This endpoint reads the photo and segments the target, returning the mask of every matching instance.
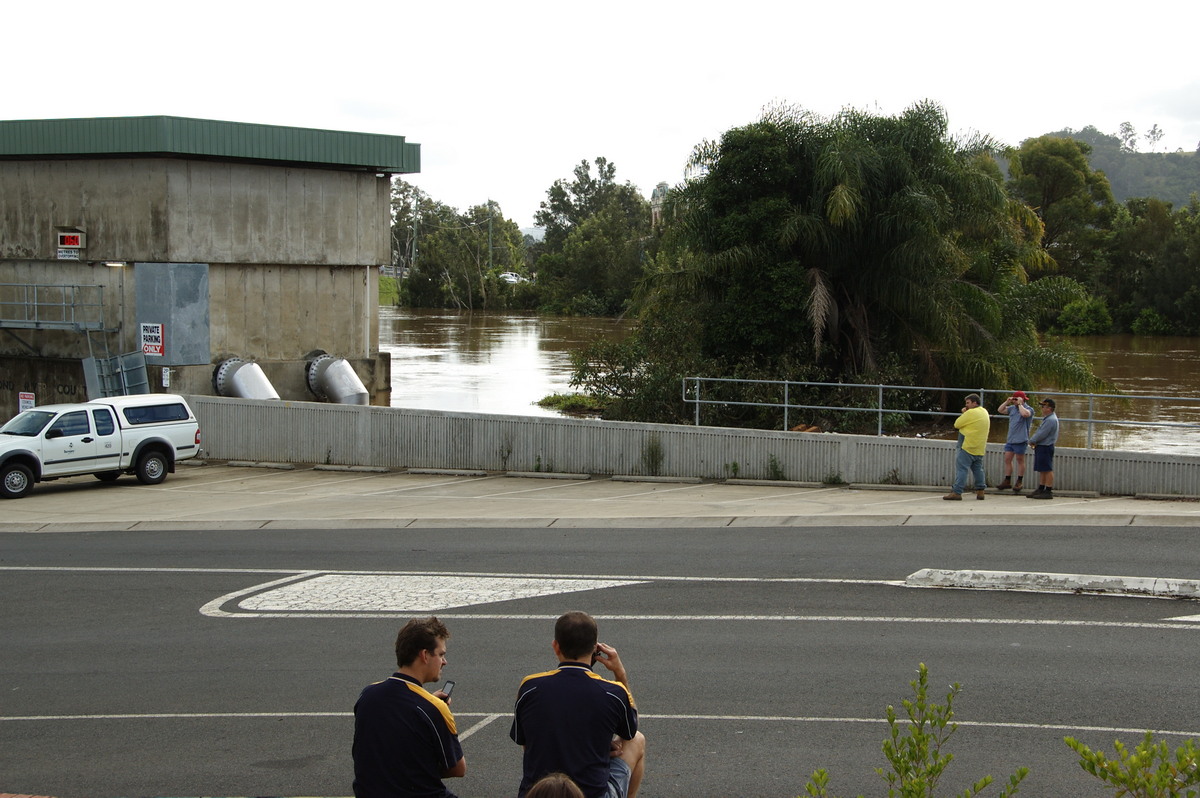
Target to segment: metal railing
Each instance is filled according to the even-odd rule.
[[[67,285],[0,283],[0,327],[23,329],[62,329],[80,331],[105,331],[103,285]]]
[[[1012,390],[947,387],[762,380],[722,378],[687,377],[682,379],[682,401],[694,405],[694,419],[697,426],[701,425],[701,409],[705,405],[764,407],[783,409],[783,430],[791,429],[789,414],[791,410],[817,410],[876,414],[877,420],[877,435],[883,436],[885,419],[890,414],[955,418],[957,413],[931,409],[926,410],[884,406],[885,391],[896,391],[964,395],[968,393],[980,394],[982,407],[989,408],[1012,394]],[[1098,402],[1114,401],[1124,403],[1147,401],[1181,403],[1200,414],[1200,398],[1127,394],[1096,394],[1052,391],[1061,411],[1064,406],[1064,398],[1087,400],[1086,416],[1076,417],[1058,414],[1060,422],[1075,422],[1087,425],[1086,448],[1093,448],[1095,426],[1168,428],[1200,431],[1200,423],[1167,421],[1129,420],[1125,418],[1110,418],[1099,414]],[[824,404],[803,404],[789,400],[793,388],[808,388],[856,389],[874,392],[874,406],[843,406]],[[782,401],[747,401],[725,398],[703,398],[703,387],[710,384],[724,385],[782,386]],[[1035,421],[1039,414],[1034,410]]]

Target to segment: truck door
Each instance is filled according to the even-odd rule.
[[[96,435],[96,461],[95,470],[116,470],[120,468],[122,452],[121,448],[122,440],[117,428],[111,409],[107,407],[99,407],[91,410],[93,425]]]
[[[92,429],[87,410],[68,411],[58,417],[44,433],[43,452],[43,476],[58,476],[79,473],[85,473],[91,470],[97,454],[97,439]]]

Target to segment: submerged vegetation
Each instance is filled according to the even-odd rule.
[[[976,387],[988,390],[1034,385],[1081,390],[1102,388],[1085,359],[1044,332],[1079,335],[1115,332],[1200,334],[1200,199],[1178,209],[1156,198],[1115,202],[1107,177],[1089,163],[1092,145],[1076,136],[1041,136],[1010,149],[984,136],[954,139],[942,108],[925,101],[894,117],[850,109],[827,118],[788,106],[770,108],[760,119],[696,146],[685,182],[656,189],[654,207],[603,158],[578,163],[571,179],[554,182],[536,217],[546,237],[523,236],[493,202],[458,213],[398,180],[393,199],[396,292],[381,286],[381,296],[397,304],[584,315],[619,315],[633,321],[633,333],[621,342],[599,341],[573,357],[573,385],[588,399],[549,398],[550,405],[615,418],[650,421],[683,421],[680,378],[693,375],[762,380]],[[759,427],[758,410],[730,403],[706,408],[706,423]],[[903,410],[943,410],[959,401],[935,391],[887,406]],[[857,406],[845,390],[813,388],[803,402]],[[842,428],[851,421],[831,419],[828,428]]]

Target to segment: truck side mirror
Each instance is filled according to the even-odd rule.
[[[46,433],[45,438],[49,440],[50,439],[61,438],[65,434],[61,428],[52,428]]]

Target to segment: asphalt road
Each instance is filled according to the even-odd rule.
[[[837,795],[881,794],[885,707],[909,697],[919,662],[929,665],[933,697],[941,701],[950,682],[962,683],[944,792],[957,793],[986,773],[1003,780],[1020,765],[1031,768],[1022,795],[1100,797],[1110,793],[1081,770],[1061,738],[1070,735],[1109,749],[1114,738],[1136,743],[1145,728],[1164,732],[1172,746],[1200,733],[1200,688],[1192,672],[1200,636],[1200,613],[1197,602],[1121,597],[912,589],[898,583],[924,567],[1197,578],[1200,567],[1194,527],[893,527],[777,528],[302,530],[0,534],[0,791],[59,796],[350,795],[351,706],[362,686],[392,673],[394,632],[406,617],[436,613],[452,630],[446,676],[458,681],[454,701],[469,772],[451,785],[463,797],[515,795],[521,752],[507,737],[512,699],[521,676],[552,666],[552,619],[567,609],[585,609],[600,618],[602,640],[617,646],[627,665],[649,744],[644,796],[795,796],[813,770],[825,767]]]

